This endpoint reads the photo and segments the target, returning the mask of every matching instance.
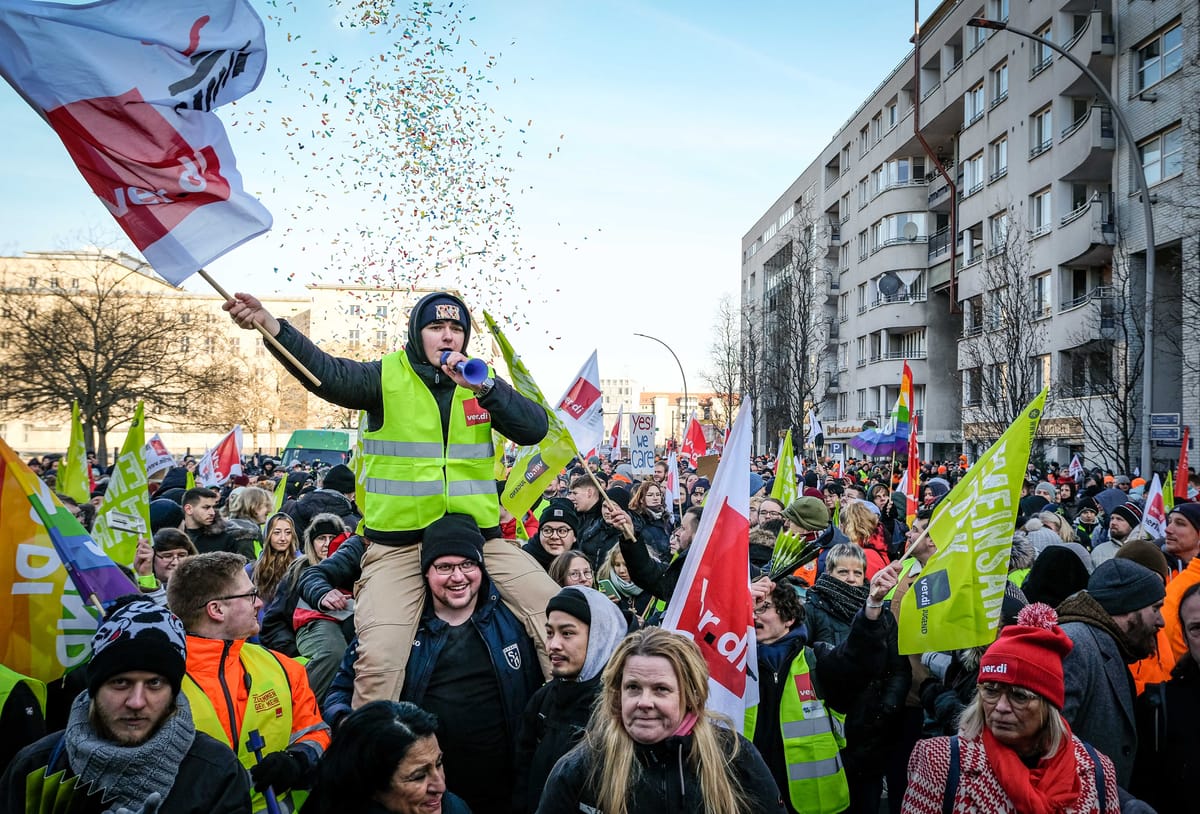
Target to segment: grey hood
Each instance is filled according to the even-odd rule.
[[[628,625],[623,615],[614,602],[602,593],[596,590],[581,586],[572,586],[566,590],[579,591],[587,601],[592,618],[589,628],[588,646],[584,665],[578,677],[579,682],[588,681],[601,673],[619,644],[628,632]]]

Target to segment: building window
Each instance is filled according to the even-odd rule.
[[[864,260],[869,256],[870,246],[868,234],[866,229],[858,234],[858,241],[859,259],[860,261]]]
[[[1140,144],[1139,149],[1147,183],[1152,185],[1181,174],[1182,168],[1183,131],[1180,124],[1169,129]]]
[[[1034,60],[1030,77],[1035,76],[1047,68],[1053,60],[1053,51],[1043,43],[1034,41],[1031,52]],[[1034,36],[1053,41],[1052,32],[1052,24],[1048,21],[1042,28],[1035,31]]]
[[[995,180],[1003,176],[1007,173],[1007,154],[1008,150],[1007,137],[1005,136],[997,140],[990,145],[990,180]]]
[[[886,130],[889,130],[898,124],[898,102],[892,101],[885,107],[884,114],[884,118]]]
[[[376,306],[376,316],[382,318],[386,318],[388,313],[388,308],[386,305]]]
[[[881,140],[883,133],[883,123],[882,112],[875,115],[872,120],[871,124],[872,142],[877,143]]]
[[[985,182],[984,169],[984,154],[980,152],[966,160],[964,164],[963,186],[965,187],[963,197],[968,197],[982,190]]]
[[[1050,230],[1052,217],[1051,204],[1051,189],[1047,187],[1031,196],[1031,236],[1036,237],[1046,234]]]
[[[1052,312],[1050,293],[1051,278],[1049,273],[1044,273],[1031,278],[1031,296],[1034,318],[1040,318],[1050,316]]]
[[[977,367],[968,369],[963,371],[963,402],[964,406],[978,406],[982,402],[981,369]]]
[[[1156,83],[1179,70],[1183,62],[1182,43],[1182,25],[1178,22],[1159,34],[1137,50],[1137,87],[1139,91]]]
[[[1031,117],[1031,137],[1032,141],[1030,157],[1035,157],[1045,152],[1053,145],[1052,107],[1048,106]]]
[[[864,126],[859,132],[860,156],[866,155],[871,145],[869,139],[869,131],[868,126]]]
[[[863,208],[870,202],[869,181],[868,177],[863,177],[858,184],[858,201],[859,209]]]
[[[1049,384],[1050,380],[1050,369],[1051,357],[1048,355],[1041,355],[1032,357],[1033,364],[1034,380],[1034,390],[1039,392]]]
[[[1008,69],[1007,62],[1003,62],[993,69],[990,74],[991,82],[991,97],[993,106],[1007,98],[1008,92]]]
[[[987,29],[975,27],[967,26],[965,32],[967,40],[968,51],[968,55],[974,53],[987,40],[989,32]]]
[[[966,92],[964,102],[964,127],[969,126],[981,118],[984,111],[984,84],[980,82]]]
[[[989,219],[989,238],[990,242],[989,257],[1005,250],[1008,236],[1009,220],[1007,210],[993,215]]]
[[[357,329],[352,329],[348,331],[348,344],[352,347],[358,348],[360,342],[360,331]]]
[[[355,304],[347,306],[347,312],[349,316],[358,316],[362,314],[362,310],[360,305]]]
[[[990,5],[990,18],[999,21],[1008,21],[1009,17],[1009,0],[991,0]]]

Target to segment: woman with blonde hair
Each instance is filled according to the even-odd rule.
[[[583,741],[556,764],[543,793],[537,814],[556,814],[591,810],[614,814],[661,814],[665,812],[703,812],[707,814],[754,814],[784,811],[778,788],[757,750],[743,737],[724,727],[729,720],[707,709],[709,671],[700,650],[691,639],[659,628],[648,628],[629,635],[616,650],[603,673],[601,695],[594,708]]]
[[[246,486],[233,489],[229,495],[224,510],[230,532],[237,540],[252,540],[255,554],[260,554],[263,547],[263,538],[262,526],[267,519],[274,505],[274,496],[266,490],[256,486]]]
[[[863,500],[855,500],[847,503],[841,513],[842,530],[851,541],[863,549],[866,557],[866,569],[865,578],[868,582],[877,572],[888,565],[889,560],[878,508],[873,504]]]

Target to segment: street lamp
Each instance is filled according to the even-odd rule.
[[[1135,176],[1139,187],[1143,211],[1146,246],[1145,271],[1143,367],[1141,425],[1141,444],[1140,471],[1143,477],[1149,477],[1152,465],[1150,449],[1150,418],[1153,387],[1153,317],[1155,277],[1155,242],[1152,204],[1144,166],[1137,161]],[[1132,150],[1137,146],[1128,123],[1113,97],[1098,77],[1077,58],[1050,40],[1033,33],[1011,27],[1005,22],[976,17],[967,21],[968,26],[1009,32],[1036,41],[1066,58],[1085,75],[1107,102],[1124,138]]]
[[[686,375],[678,357],[670,346],[665,342],[659,338],[641,333],[634,332],[634,335],[657,342],[667,349],[675,360],[680,372],[683,384],[684,400],[684,410],[686,411],[689,401],[686,380]],[[685,419],[681,416],[680,422],[681,432],[681,440],[686,431],[684,424]]]

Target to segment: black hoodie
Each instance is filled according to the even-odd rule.
[[[331,356],[320,349],[286,320],[280,320],[279,343],[290,352],[323,383],[317,388],[268,344],[267,349],[308,389],[320,398],[347,409],[367,411],[369,431],[376,431],[384,425],[384,410],[381,361],[365,362]],[[548,416],[542,406],[519,394],[505,381],[496,377],[494,388],[479,400],[480,405],[489,411],[493,429],[521,446],[534,445],[543,439],[548,429]],[[442,421],[444,444],[448,431],[449,412],[455,385],[441,370],[425,359],[417,317],[427,301],[434,297],[451,297],[468,313],[465,303],[453,295],[436,291],[422,298],[410,313],[407,344],[404,350],[415,372],[431,391],[438,405]],[[418,542],[424,530],[390,530],[366,528],[363,533],[369,540],[389,545],[403,545]],[[481,530],[487,540],[501,535],[498,526]],[[464,350],[470,338],[469,325],[464,335]],[[409,405],[392,405],[399,410]]]

